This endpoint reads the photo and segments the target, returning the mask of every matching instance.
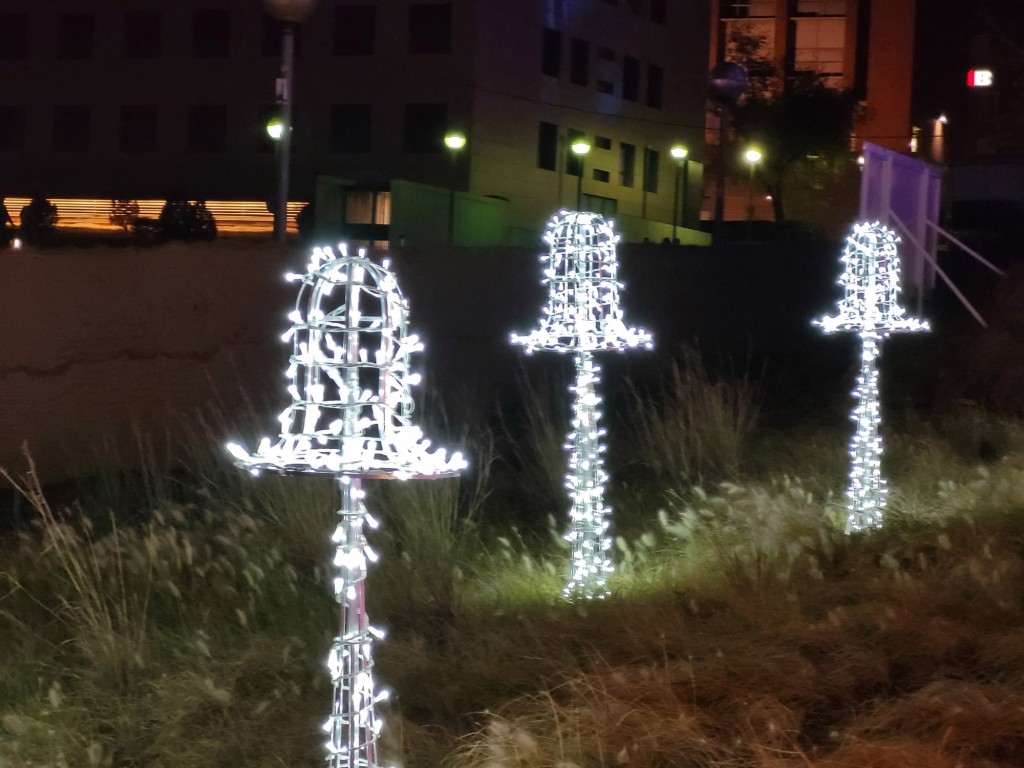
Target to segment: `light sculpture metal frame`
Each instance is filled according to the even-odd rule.
[[[881,470],[882,442],[877,361],[883,340],[892,332],[917,332],[930,330],[927,321],[905,316],[905,310],[897,303],[900,292],[900,264],[895,233],[879,223],[864,222],[855,226],[847,240],[841,260],[845,268],[838,282],[845,290],[845,296],[838,302],[838,314],[811,321],[827,333],[851,331],[859,335],[862,347],[860,369],[853,395],[857,402],[850,416],[856,426],[850,447],[851,466],[846,497],[848,517],[846,523],[846,533],[880,527],[883,521],[887,489]]]
[[[614,568],[610,556],[611,543],[607,533],[611,510],[604,500],[604,489],[607,478],[603,461],[605,431],[600,425],[602,400],[597,393],[601,370],[594,359],[594,352],[653,346],[650,332],[625,325],[619,302],[618,266],[616,248],[619,238],[610,222],[595,213],[561,211],[550,220],[543,240],[549,245],[549,254],[540,258],[546,265],[542,282],[548,286],[548,298],[538,328],[526,334],[511,333],[511,343],[522,345],[528,354],[541,349],[574,353],[576,379],[570,390],[574,395],[571,429],[565,448],[569,451],[566,485],[571,500],[570,529],[566,536],[571,546],[570,572],[563,594],[571,600],[601,598],[608,594],[607,581]]]
[[[288,274],[287,278],[301,283],[295,310],[289,315],[292,325],[282,338],[293,346],[286,374],[291,403],[280,415],[281,432],[276,443],[265,437],[253,454],[233,442],[227,446],[237,465],[257,475],[263,470],[287,474],[328,474],[337,478],[341,497],[338,523],[331,540],[336,544],[334,594],[340,608],[340,627],[326,662],[334,685],[332,713],[325,725],[328,768],[375,768],[379,767],[378,742],[382,724],[375,707],[387,694],[374,690],[372,640],[383,635],[369,624],[365,603],[367,566],[377,558],[366,539],[364,528],[378,526],[364,504],[362,480],[452,477],[467,465],[460,454],[433,448],[411,421],[414,405],[411,389],[419,380],[410,370],[410,356],[423,348],[417,337],[408,333],[408,306],[386,259],[381,266],[366,258],[364,251],[353,257],[342,244],[337,255],[329,248],[316,248],[304,274]]]

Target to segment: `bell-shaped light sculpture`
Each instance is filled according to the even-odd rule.
[[[253,472],[330,474],[338,479],[341,496],[338,524],[331,539],[336,544],[334,594],[340,608],[340,630],[332,645],[327,664],[334,684],[333,711],[325,725],[328,768],[378,768],[378,744],[382,723],[375,706],[385,695],[374,690],[372,640],[381,634],[370,625],[365,607],[365,581],[368,564],[377,558],[365,540],[364,528],[377,526],[364,504],[363,479],[437,478],[454,475],[467,465],[460,454],[433,448],[411,421],[414,404],[411,388],[419,379],[410,369],[410,357],[423,346],[408,330],[408,305],[386,260],[381,266],[366,258],[363,252],[351,257],[343,244],[337,257],[329,248],[316,248],[305,273],[286,276],[301,283],[295,310],[289,315],[292,325],[282,338],[293,346],[286,374],[291,403],[280,415],[281,432],[276,444],[266,437],[253,454],[236,444],[227,445],[238,466]]]
[[[571,544],[570,574],[563,594],[570,599],[589,599],[607,596],[607,580],[613,568],[610,556],[609,520],[611,511],[603,499],[607,476],[604,469],[600,403],[597,391],[601,370],[594,360],[593,352],[653,346],[650,332],[626,325],[618,299],[622,285],[617,278],[618,266],[616,248],[619,239],[609,221],[594,213],[562,211],[550,220],[544,239],[549,247],[549,254],[540,258],[545,264],[543,281],[548,287],[548,299],[538,328],[526,334],[511,334],[512,343],[524,346],[527,352],[550,350],[574,353],[576,371],[572,422],[566,447],[570,454],[566,483],[571,501],[570,530],[565,537]]]
[[[928,321],[908,317],[898,301],[900,290],[900,266],[895,233],[878,223],[864,223],[855,226],[846,243],[841,261],[844,267],[839,283],[846,292],[838,304],[838,314],[811,321],[828,333],[849,331],[858,333],[862,346],[860,370],[853,396],[857,401],[850,418],[856,425],[850,447],[851,465],[848,489],[846,495],[848,513],[846,531],[853,532],[877,527],[882,524],[885,505],[886,483],[881,471],[882,439],[880,433],[879,377],[877,367],[881,343],[890,333],[929,331]]]

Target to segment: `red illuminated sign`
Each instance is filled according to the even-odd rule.
[[[993,84],[993,74],[991,70],[987,69],[973,69],[968,71],[967,78],[967,85],[970,87],[991,87]]]

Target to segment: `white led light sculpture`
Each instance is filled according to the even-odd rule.
[[[538,328],[527,334],[511,334],[511,342],[524,346],[528,354],[540,349],[575,353],[576,381],[569,389],[575,394],[571,430],[568,436],[569,465],[565,483],[571,499],[570,530],[566,536],[571,545],[570,575],[563,594],[570,599],[589,599],[607,596],[607,578],[614,568],[610,558],[611,543],[607,533],[611,509],[604,502],[604,487],[608,476],[604,470],[600,402],[597,390],[601,370],[594,360],[593,352],[653,346],[650,332],[624,325],[620,305],[616,245],[619,240],[610,222],[595,213],[562,211],[551,219],[544,237],[550,255],[540,257],[547,265],[542,272],[550,293]]]
[[[287,374],[292,402],[280,415],[281,433],[276,445],[265,437],[253,455],[237,444],[227,445],[237,465],[255,474],[263,472],[330,474],[338,478],[341,495],[339,521],[331,540],[336,544],[334,590],[340,609],[340,630],[332,645],[327,664],[334,684],[333,711],[324,725],[329,768],[378,768],[377,741],[382,725],[375,706],[386,695],[375,692],[372,670],[372,640],[381,634],[370,626],[365,607],[365,582],[368,564],[377,558],[366,542],[363,526],[377,527],[363,502],[362,480],[451,477],[467,465],[460,454],[433,449],[410,419],[414,406],[411,389],[419,378],[410,372],[410,356],[423,348],[416,337],[408,334],[408,306],[386,261],[378,266],[363,254],[349,256],[343,244],[338,257],[328,248],[316,248],[306,274],[289,274],[287,279],[302,281],[295,310],[288,316],[293,325],[282,338],[294,345]]]
[[[846,498],[848,514],[846,529],[847,533],[881,526],[885,507],[886,483],[881,471],[882,439],[880,433],[879,379],[877,365],[881,342],[892,332],[929,331],[928,322],[906,316],[898,301],[900,290],[900,268],[896,235],[884,226],[865,222],[856,226],[847,240],[841,260],[845,267],[838,284],[845,288],[845,297],[839,301],[837,316],[826,316],[811,322],[828,333],[843,331],[857,332],[862,342],[861,367],[853,394],[857,402],[851,415],[856,427],[850,446],[851,468]]]

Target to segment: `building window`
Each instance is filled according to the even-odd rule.
[[[596,52],[597,58],[604,61],[613,62],[616,60],[616,53],[613,49],[603,46],[598,46]]]
[[[595,168],[593,171],[593,180],[599,182],[603,182],[608,183],[610,180],[610,175],[609,171]]]
[[[644,191],[652,193],[658,193],[660,151],[649,148],[645,148],[644,153],[644,172],[643,187]]]
[[[159,11],[126,11],[123,18],[123,56],[128,59],[150,59],[159,57],[161,53],[161,15]]]
[[[352,154],[369,153],[371,146],[371,104],[336,104],[331,106],[329,122],[329,134],[331,152]]]
[[[452,30],[452,7],[450,3],[438,4],[417,3],[410,6],[409,25],[409,52],[415,54],[445,54],[451,52]]]
[[[61,152],[84,152],[88,150],[90,141],[91,121],[91,110],[89,106],[83,105],[69,105],[54,107],[52,130],[52,146],[54,151]]]
[[[121,152],[130,153],[147,153],[156,152],[157,146],[158,107],[154,105],[130,105],[121,107],[119,118],[119,148]]]
[[[558,128],[556,124],[541,121],[539,125],[537,162],[538,168],[553,171],[557,169]]]
[[[663,90],[664,72],[663,68],[652,64],[648,66],[647,79],[647,97],[646,102],[648,106],[659,109],[662,107],[663,99]]]
[[[404,151],[411,153],[437,153],[443,149],[443,138],[448,126],[447,104],[408,104],[405,108],[403,137],[404,135]]]
[[[230,55],[231,16],[229,11],[225,9],[204,9],[195,11],[192,18],[192,56],[199,58],[224,58]]]
[[[639,97],[639,75],[640,71],[639,60],[629,56],[623,55],[623,74],[622,99],[630,101],[638,101]]]
[[[611,138],[600,136],[595,136],[594,141],[594,147],[598,149],[606,150],[610,150],[612,146]]]
[[[599,214],[607,218],[615,216],[617,212],[617,201],[613,198],[606,197],[585,193],[581,194],[581,209],[590,212]]]
[[[598,79],[596,82],[596,88],[598,92],[608,94],[614,94],[614,89],[613,84],[609,81],[602,80]]]
[[[23,150],[25,142],[25,110],[22,106],[0,105],[0,152],[10,152]]]
[[[585,160],[572,151],[572,146],[577,140],[586,138],[586,134],[581,131],[573,129],[568,129],[565,148],[566,156],[566,161],[565,165],[567,174],[573,176],[582,176]]]
[[[562,43],[562,33],[558,30],[544,27],[542,35],[542,45],[541,68],[542,74],[553,77],[560,77],[561,71]]]
[[[653,22],[661,24],[666,24],[666,8],[667,4],[666,0],[651,0],[650,11],[650,17]]]
[[[91,58],[93,54],[95,31],[95,18],[92,13],[61,13],[58,18],[57,39],[57,58],[66,60],[85,59]]]
[[[584,86],[588,85],[589,73],[589,43],[581,39],[575,38],[571,40],[570,57],[570,81],[574,84]]]
[[[22,60],[28,58],[29,28],[29,16],[24,13],[0,13],[0,60]]]
[[[636,145],[625,143],[620,143],[620,175],[622,187],[633,187],[635,183]]]
[[[334,54],[339,55],[364,55],[373,54],[375,49],[376,23],[376,7],[371,5],[347,5],[335,7],[334,24]]]
[[[283,43],[284,23],[264,14],[262,27],[260,52],[263,57],[281,57],[283,52]],[[302,25],[292,25],[292,31],[294,43],[293,52],[296,58],[300,57],[302,52]]]
[[[186,151],[200,153],[220,153],[226,151],[227,135],[226,107],[222,105],[195,105],[188,108],[187,117],[187,128]]]

